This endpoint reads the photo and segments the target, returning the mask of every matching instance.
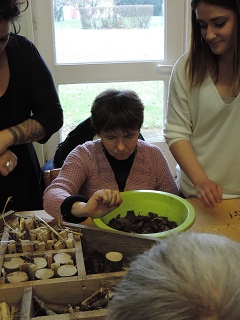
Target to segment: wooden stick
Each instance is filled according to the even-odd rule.
[[[45,303],[43,302],[45,301],[40,300],[37,296],[33,296],[33,299],[36,304],[37,304],[41,311],[45,312],[46,315],[56,315],[56,313],[52,311],[53,310],[47,308]]]
[[[99,289],[86,299],[81,302],[81,305],[86,305],[87,302],[99,294],[103,292],[103,290],[104,289],[100,288]]]
[[[73,320],[77,319],[76,318],[72,307],[69,303],[69,312],[71,315]]]
[[[66,305],[64,305],[45,303],[45,307],[46,305],[47,309],[51,309],[54,312],[58,314],[62,314],[66,313],[65,314],[69,313],[69,307]]]

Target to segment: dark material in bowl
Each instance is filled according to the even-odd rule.
[[[130,233],[146,234],[155,233],[166,231],[177,227],[177,223],[173,221],[169,221],[167,217],[161,216],[157,214],[152,212],[148,212],[148,215],[144,216],[140,214],[136,215],[133,210],[127,211],[126,217],[121,217],[120,213],[114,218],[109,221],[108,226],[114,229]]]

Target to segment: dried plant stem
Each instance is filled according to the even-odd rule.
[[[4,216],[7,205],[10,200],[11,200],[12,196],[8,197],[8,198],[5,204],[2,214],[3,221],[6,226],[10,229],[13,230],[13,228],[6,223],[5,218]]]

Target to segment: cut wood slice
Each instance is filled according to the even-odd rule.
[[[24,260],[20,258],[12,258],[11,260],[7,261],[4,262],[4,265],[3,265],[6,272],[9,273],[16,271],[19,271],[19,267],[24,264]]]
[[[55,262],[59,262],[61,265],[64,264],[70,260],[72,260],[72,258],[70,254],[62,252],[63,253],[58,253],[54,255],[54,258],[53,258]]]
[[[54,271],[52,269],[44,268],[42,269],[40,269],[35,272],[35,275],[36,279],[41,280],[49,279],[54,277]]]
[[[16,271],[16,272],[9,273],[7,276],[7,281],[10,283],[18,283],[26,281],[28,281],[29,277],[28,279],[28,274],[25,272],[20,271]]]
[[[75,266],[71,265],[64,265],[60,266],[57,270],[57,272],[58,276],[63,277],[73,276],[77,274],[77,268]]]
[[[105,258],[106,256],[106,262],[111,268],[113,272],[122,270],[123,264],[123,257],[122,253],[118,252],[111,252],[113,251],[106,253]]]
[[[47,260],[45,258],[41,257],[34,257],[34,260],[33,258],[35,265],[36,263],[37,269],[39,269],[46,268],[47,266]]]
[[[106,259],[113,262],[118,262],[122,260],[123,258],[123,257],[122,253],[118,252],[111,251],[111,252],[106,253]]]

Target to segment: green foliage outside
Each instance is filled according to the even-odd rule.
[[[60,100],[64,110],[64,125],[62,129],[63,140],[69,132],[80,122],[90,116],[91,105],[95,97],[102,91],[110,88],[121,89],[127,89],[134,90],[141,98],[145,106],[143,129],[152,129],[150,130],[158,129],[159,132],[162,128],[163,122],[163,83],[160,81],[146,81],[142,82],[135,82],[113,83],[78,84],[60,85],[59,88],[59,92]]]

